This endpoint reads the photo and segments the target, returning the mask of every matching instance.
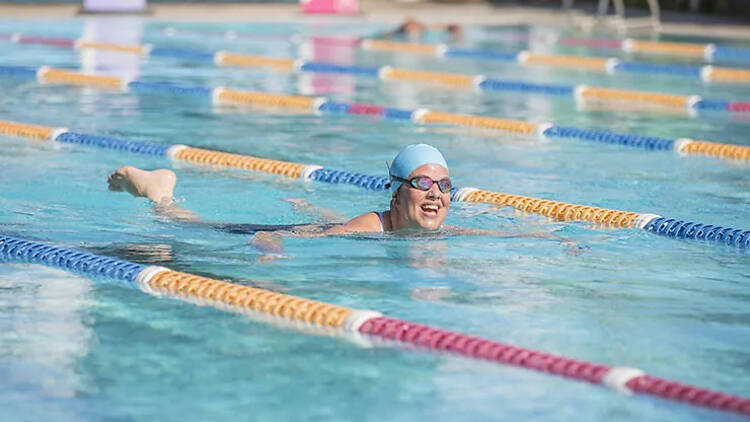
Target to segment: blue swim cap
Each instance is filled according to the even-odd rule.
[[[442,154],[436,148],[426,144],[413,144],[405,147],[397,154],[389,168],[390,190],[394,194],[403,182],[392,180],[392,176],[399,177],[405,179],[417,168],[426,164],[437,164],[448,169],[447,164]]]

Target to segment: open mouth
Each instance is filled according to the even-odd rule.
[[[433,216],[431,217],[437,216],[438,212],[438,206],[433,204],[425,204],[421,206],[421,211],[428,216]]]

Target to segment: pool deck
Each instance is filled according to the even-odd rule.
[[[326,22],[357,22],[398,23],[408,15],[426,22],[453,22],[468,25],[512,25],[531,24],[564,27],[575,25],[586,27],[594,23],[589,12],[579,9],[567,12],[551,7],[493,6],[478,0],[462,3],[432,2],[420,1],[398,2],[382,0],[360,0],[360,14],[352,16],[303,15],[298,4],[282,3],[249,3],[244,4],[188,3],[151,4],[148,16],[155,20],[217,22],[287,22],[291,21]],[[729,18],[711,17],[677,13],[665,13],[660,32],[665,34],[701,36],[750,41],[750,24]],[[0,4],[0,19],[61,19],[78,17],[79,4]]]

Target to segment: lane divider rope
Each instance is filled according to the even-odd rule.
[[[384,191],[389,180],[385,177],[373,176],[341,170],[330,169],[315,165],[280,161],[191,147],[179,144],[172,145],[71,132],[66,129],[41,126],[5,121],[0,121],[0,135],[21,137],[29,139],[81,145],[162,157],[174,160],[206,165],[257,171],[309,181],[352,185],[371,190]],[[709,241],[742,249],[750,249],[750,230],[704,224],[673,219],[654,214],[640,213],[573,204],[518,195],[488,191],[470,187],[453,188],[451,199],[457,202],[489,203],[502,206],[510,206],[520,211],[542,215],[554,220],[591,222],[603,227],[640,229],[671,238]]]
[[[0,261],[40,264],[95,278],[106,277],[125,287],[137,289],[148,294],[186,301],[280,321],[291,322],[310,327],[324,329],[323,333],[357,335],[411,345],[424,349],[443,352],[551,374],[566,378],[598,384],[629,395],[642,394],[743,415],[750,415],[750,399],[650,376],[640,369],[603,365],[551,354],[388,317],[376,311],[354,309],[239,284],[222,281],[156,266],[148,266],[67,248],[63,248],[0,234]]]
[[[657,74],[688,77],[704,82],[714,82],[744,84],[750,83],[750,69],[723,67],[653,63],[649,62],[627,61],[621,61],[616,58],[600,58],[572,55],[554,55],[533,53],[525,50],[517,51],[488,51],[451,48],[443,44],[428,44],[373,40],[368,40],[361,45],[364,50],[375,51],[406,52],[439,57],[448,57],[514,62],[524,65],[532,65],[560,68],[568,68],[600,72],[609,75],[617,75],[623,73]]]
[[[704,44],[700,43],[653,41],[628,38],[622,40],[566,37],[558,37],[551,42],[569,46],[580,46],[597,49],[616,49],[628,53],[643,53],[679,57],[683,59],[690,59],[712,63],[717,61],[750,62],[750,49],[723,46],[712,43]]]
[[[698,155],[745,161],[750,160],[750,147],[685,138],[666,138],[619,133],[611,131],[560,126],[548,122],[534,123],[508,119],[447,113],[424,109],[408,110],[365,104],[332,102],[323,97],[312,97],[244,91],[223,87],[185,87],[164,81],[155,82],[131,81],[122,78],[97,76],[46,67],[35,69],[16,66],[0,66],[0,75],[40,80],[43,84],[70,84],[137,92],[149,92],[179,95],[195,95],[211,99],[215,105],[245,105],[265,107],[275,107],[300,112],[318,114],[362,114],[379,116],[387,120],[409,120],[418,124],[448,124],[497,130],[522,135],[536,135],[546,139],[568,138],[654,150],[670,150],[682,155]],[[660,97],[660,101],[674,101],[669,97]],[[587,95],[585,89],[579,95]]]
[[[626,54],[638,53],[678,57],[682,59],[689,59],[708,62],[724,61],[741,62],[750,62],[750,49],[724,46],[711,43],[674,42],[642,40],[631,38],[620,39],[600,38],[590,38],[562,36],[558,34],[547,33],[540,35],[529,35],[511,36],[513,41],[530,42],[540,42],[548,45],[554,44],[572,47],[584,47],[594,49],[620,50]],[[509,39],[505,33],[502,37],[498,36],[495,40],[504,41]],[[476,50],[481,52],[486,50]]]

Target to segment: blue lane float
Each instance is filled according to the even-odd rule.
[[[105,136],[101,136],[75,132],[62,132],[53,139],[57,142],[96,147],[100,148],[139,154],[150,155],[165,157],[171,145],[162,144],[151,142],[130,140]]]
[[[0,235],[0,259],[5,260],[46,265],[96,278],[103,277],[112,278],[132,287],[135,283],[136,277],[147,266],[134,263],[96,255],[72,249],[51,246],[37,242]]]
[[[24,66],[10,66],[4,65],[0,67],[0,76],[17,78],[22,79],[36,79],[37,73],[37,68],[28,67]]]
[[[652,219],[644,226],[644,230],[656,234],[677,239],[697,240],[717,243],[744,249],[750,249],[750,230],[745,230],[729,227],[717,226],[686,221],[664,217],[658,217]]]
[[[546,84],[522,82],[523,81],[504,80],[492,78],[486,78],[479,82],[478,87],[483,91],[505,91],[544,94],[554,96],[573,96],[575,89],[575,85],[564,85]]]
[[[673,150],[676,139],[670,139],[658,137],[644,136],[618,133],[602,130],[581,129],[573,127],[553,126],[543,132],[544,135],[551,138],[570,138],[633,147],[641,148],[651,150]]]
[[[322,113],[329,114],[348,114],[350,109],[350,103],[345,103],[330,101],[326,101],[318,106],[318,110]]]
[[[210,98],[213,91],[209,88],[198,86],[187,86],[166,82],[158,82],[140,81],[130,81],[127,85],[128,89],[134,92],[145,93],[153,93],[177,95],[191,95],[201,97]]]
[[[348,171],[323,168],[314,171],[310,174],[309,179],[325,183],[344,184],[348,184],[372,190],[385,190],[389,181],[386,177],[374,176],[358,173],[353,173]]]
[[[169,58],[209,64],[214,64],[214,53],[210,52],[191,49],[163,48],[162,47],[154,47],[149,49],[149,55],[155,57]]]
[[[719,100],[700,99],[693,104],[693,106],[696,110],[703,111],[715,111],[720,112],[729,110],[732,103],[731,101]]]
[[[509,62],[516,62],[518,59],[518,52],[510,52],[496,51],[472,49],[448,48],[442,53],[446,57],[450,57],[471,59],[486,60]]]
[[[619,61],[614,67],[615,72],[632,73],[660,74],[667,75],[673,75],[687,77],[702,80],[702,76],[703,66],[687,65],[679,65],[637,62],[625,62]]]
[[[385,107],[383,111],[382,116],[387,119],[398,120],[411,120],[414,114],[414,110],[409,110],[389,107]]]
[[[349,74],[355,76],[361,76],[375,78],[379,76],[380,67],[373,67],[333,64],[329,63],[313,62],[304,62],[299,66],[299,70],[303,72],[322,73],[330,73]]]
[[[746,62],[750,62],[750,49],[736,48],[716,46],[713,52],[713,58],[717,61],[727,61]]]

